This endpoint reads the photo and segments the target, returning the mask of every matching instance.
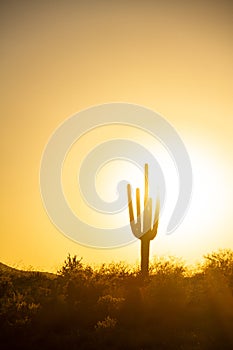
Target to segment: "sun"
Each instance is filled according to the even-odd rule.
[[[133,191],[133,199],[134,211],[136,201],[135,197],[136,187],[141,189],[141,201],[143,201],[144,182],[144,168],[127,159],[113,159],[100,165],[97,172],[93,176],[96,192],[100,199],[109,205],[119,198],[119,185],[123,183],[125,187],[125,199],[120,211],[112,213],[107,213],[96,210],[86,202],[78,185],[78,173],[83,160],[90,151],[100,143],[119,138],[132,140],[142,145],[153,155],[160,166],[164,177],[165,185],[165,199],[161,208],[158,235],[151,248],[151,255],[155,253],[181,255],[188,257],[197,256],[197,252],[209,251],[218,244],[219,234],[227,217],[226,207],[229,202],[229,196],[224,185],[224,181],[230,181],[223,172],[225,162],[215,157],[214,150],[205,145],[197,145],[195,140],[190,136],[186,145],[188,150],[192,166],[193,176],[193,192],[191,202],[183,220],[176,230],[170,236],[166,235],[167,227],[177,201],[180,185],[177,170],[173,160],[163,145],[145,132],[131,127],[117,125],[97,128],[81,138],[73,145],[65,160],[62,174],[63,190],[72,211],[83,221],[92,226],[105,229],[122,227],[129,224],[129,216],[127,204],[126,187],[127,183],[131,184]],[[154,165],[149,163],[149,193],[152,180],[157,183],[157,175],[151,178],[150,170]],[[154,206],[156,198],[152,197]],[[124,188],[120,188],[124,193]]]

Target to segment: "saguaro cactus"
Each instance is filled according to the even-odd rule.
[[[154,219],[152,217],[152,198],[148,198],[148,164],[145,164],[145,182],[144,205],[144,209],[143,214],[141,214],[140,199],[140,190],[138,187],[136,190],[136,199],[137,217],[135,221],[132,200],[131,184],[127,184],[129,214],[131,229],[133,233],[137,238],[141,240],[141,272],[144,277],[148,275],[149,263],[149,253],[150,241],[154,239],[157,234],[159,213],[160,209],[160,203],[158,197],[156,200]],[[142,215],[143,217],[143,223],[142,220]]]

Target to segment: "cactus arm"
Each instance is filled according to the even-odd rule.
[[[141,217],[140,202],[140,190],[138,187],[136,190],[136,196],[137,212],[137,223],[140,227],[140,231],[141,229]]]
[[[157,196],[155,208],[154,221],[153,226],[157,225],[156,228],[158,227],[159,216],[160,208],[160,201],[158,197]]]
[[[148,164],[145,164],[145,172],[144,179],[145,185],[144,200],[144,206],[146,209],[148,198]]]
[[[157,233],[158,226],[159,220],[160,204],[159,198],[157,198],[156,201],[155,211],[154,218],[153,227],[151,231],[151,239],[154,239],[156,237]]]
[[[130,223],[131,229],[136,238],[140,238],[141,234],[141,223],[140,218],[137,218],[137,221],[135,222],[133,207],[132,200],[131,185],[129,184],[127,185],[128,195],[128,207],[129,211]],[[137,206],[137,213],[138,211],[138,204]],[[140,204],[140,201],[139,202]]]
[[[133,211],[132,198],[131,185],[129,184],[127,185],[128,201],[128,207],[129,211],[130,223],[132,223],[133,222],[134,224],[134,215]]]

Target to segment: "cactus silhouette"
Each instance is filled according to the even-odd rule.
[[[149,255],[150,241],[154,239],[157,235],[158,223],[160,207],[160,203],[158,197],[156,200],[154,219],[152,217],[152,198],[148,198],[148,164],[145,164],[145,182],[144,205],[144,209],[143,214],[141,214],[140,199],[140,190],[138,187],[136,190],[136,203],[137,217],[135,221],[132,200],[131,184],[127,184],[129,214],[131,229],[135,237],[141,240],[141,272],[144,277],[148,275],[149,265]]]

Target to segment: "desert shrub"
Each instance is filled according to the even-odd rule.
[[[204,272],[211,271],[216,271],[221,272],[228,276],[233,276],[233,251],[230,249],[219,249],[219,250],[212,253],[204,256],[205,260],[204,267],[203,265]]]
[[[12,294],[13,290],[13,284],[10,276],[4,275],[5,274],[0,274],[0,298],[4,297],[9,296]]]
[[[71,257],[69,254],[63,266],[56,275],[48,275],[43,273],[14,271],[10,273],[0,272],[0,345],[2,349],[62,349],[66,348],[73,349],[142,349],[146,350],[153,349],[231,349],[233,344],[233,306],[232,293],[233,289],[232,278],[232,250],[214,252],[207,256],[201,269],[195,274],[187,274],[185,266],[183,262],[172,257],[155,259],[151,265],[149,278],[143,279],[137,269],[133,269],[123,263],[104,265],[96,269],[86,266],[77,256]]]
[[[112,317],[118,317],[119,311],[121,310],[122,306],[125,301],[125,298],[119,297],[112,297],[114,296],[107,294],[109,295],[100,296],[97,302],[97,306],[96,311],[98,313],[99,317],[103,317],[108,315]]]
[[[150,274],[152,275],[156,275],[157,277],[161,276],[163,278],[167,278],[170,276],[175,277],[173,276],[178,276],[182,277],[186,270],[185,264],[183,260],[176,257],[170,256],[166,257],[155,257],[152,262],[150,266]]]
[[[117,321],[117,320],[108,316],[102,321],[98,321],[95,327],[96,330],[105,329],[111,329],[115,328]]]
[[[73,275],[74,274],[81,273],[79,272],[84,270],[83,269],[82,258],[79,258],[79,260],[75,254],[72,258],[70,254],[68,254],[67,258],[66,258],[62,267],[59,271],[58,269],[58,275],[65,277],[68,277]]]

